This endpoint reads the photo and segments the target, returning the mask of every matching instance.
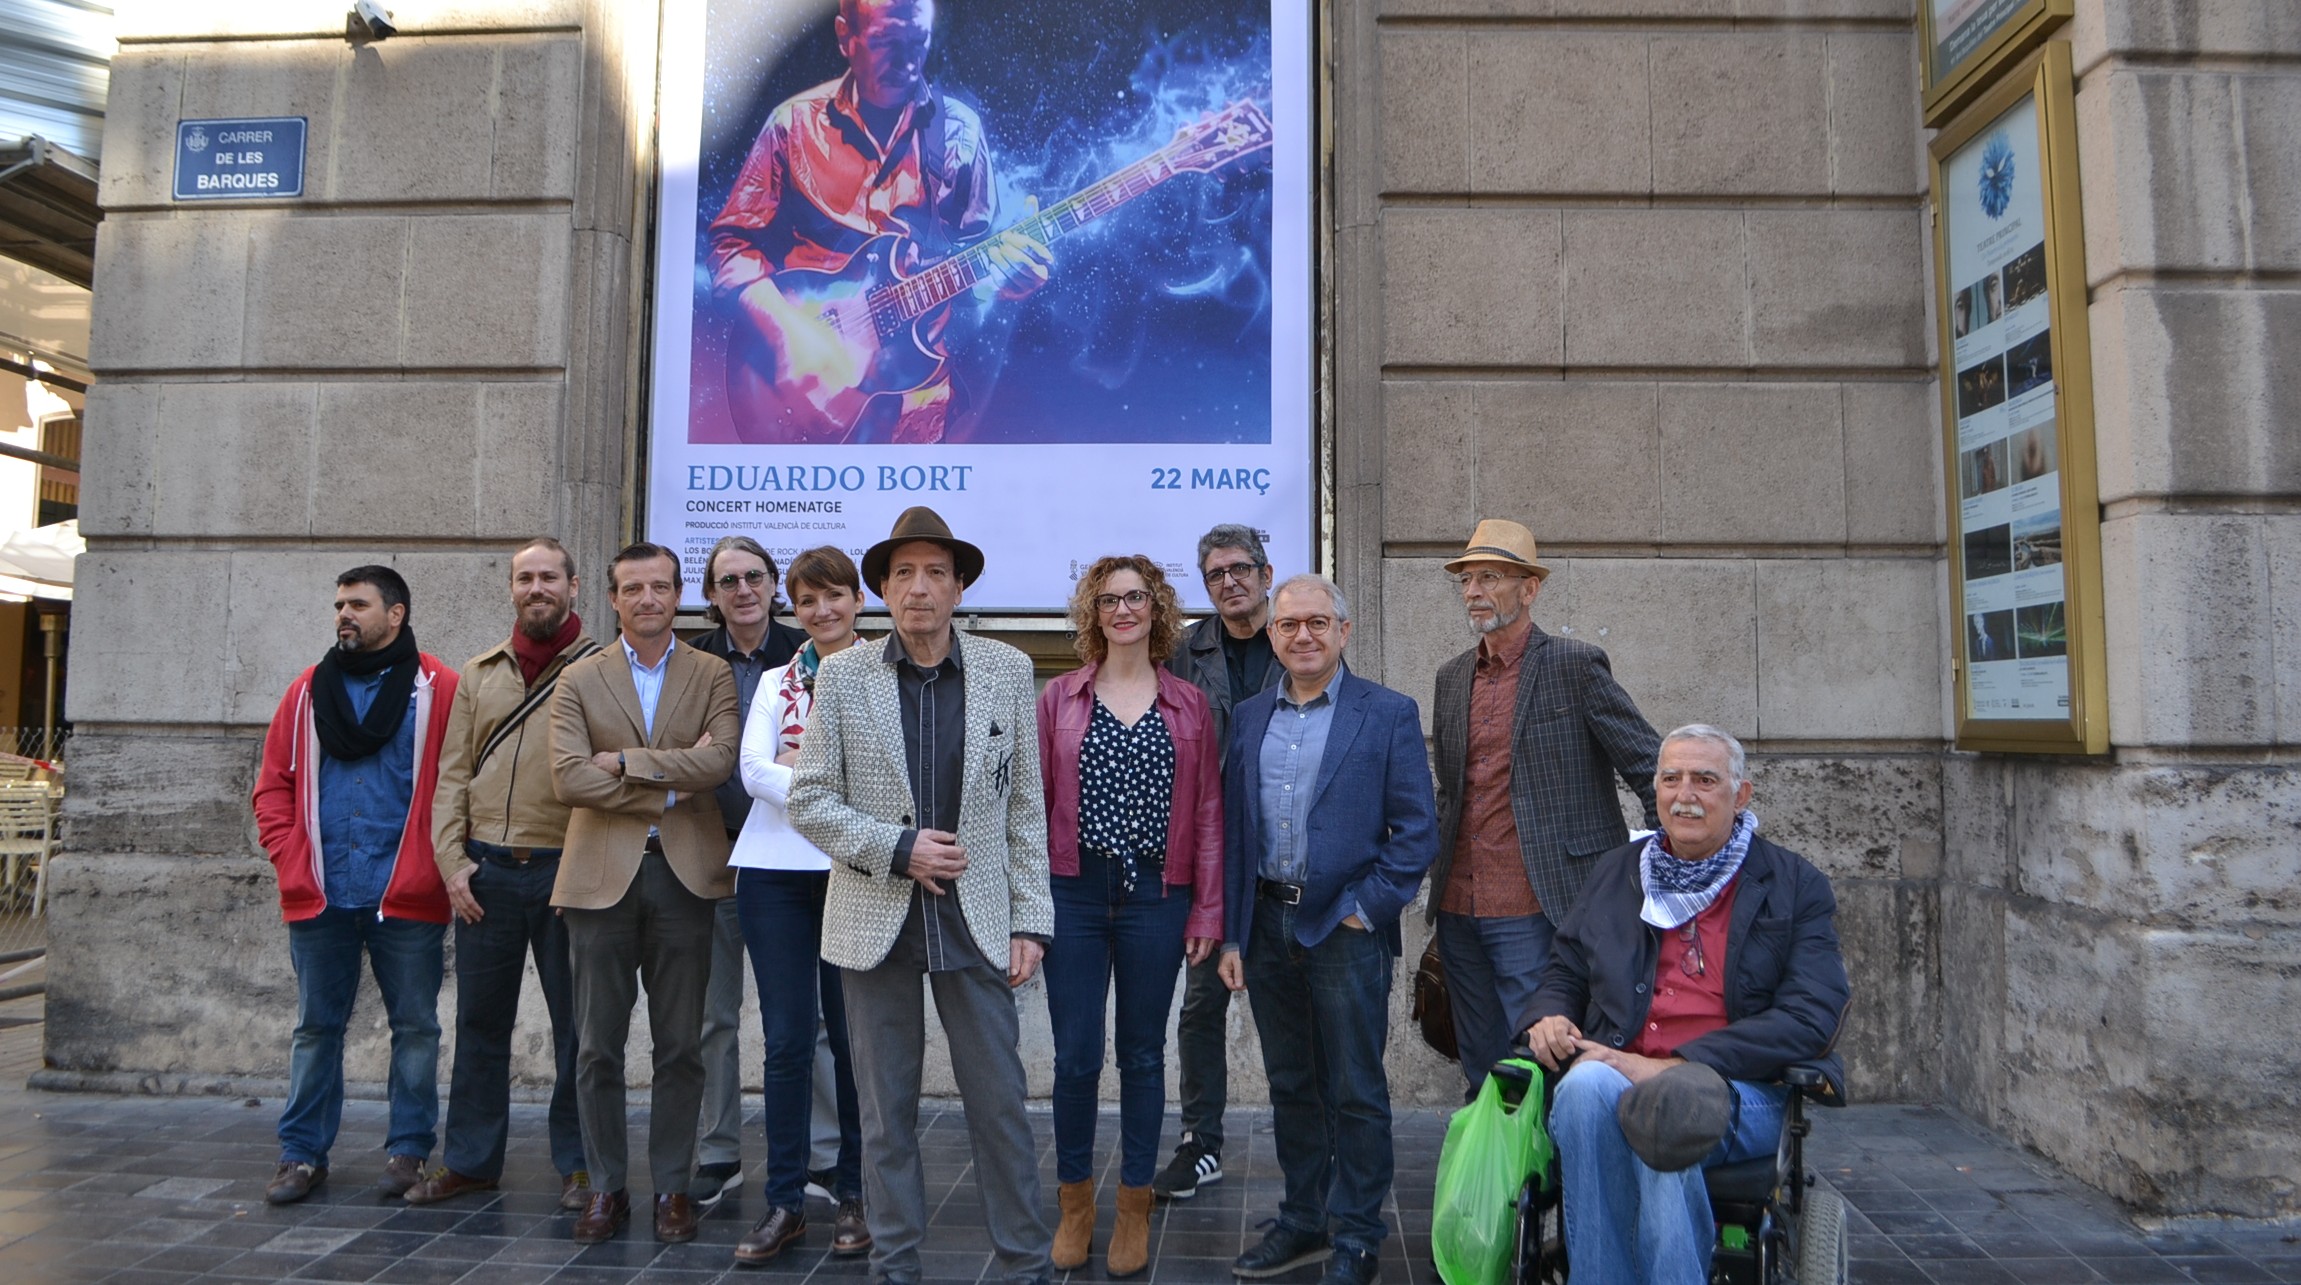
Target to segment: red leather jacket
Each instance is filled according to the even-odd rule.
[[[1193,901],[1185,929],[1186,937],[1220,939],[1223,934],[1223,821],[1220,755],[1206,698],[1195,686],[1161,668],[1156,703],[1176,751],[1176,769],[1164,864],[1164,882],[1171,887],[1190,887]],[[1039,697],[1037,723],[1048,823],[1049,874],[1074,877],[1079,871],[1078,847],[1081,745],[1093,713],[1093,682],[1100,665],[1090,664],[1050,681]]]

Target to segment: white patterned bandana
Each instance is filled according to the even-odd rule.
[[[1649,838],[1640,856],[1640,876],[1645,895],[1640,916],[1644,923],[1670,931],[1697,917],[1708,908],[1741,867],[1758,824],[1755,813],[1746,809],[1737,813],[1731,837],[1719,851],[1700,861],[1686,861],[1670,855],[1663,847],[1665,835],[1659,831]]]

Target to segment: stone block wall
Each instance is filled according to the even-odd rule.
[[[262,730],[288,681],[331,642],[327,605],[336,573],[364,561],[394,564],[413,586],[411,623],[424,647],[456,664],[503,636],[509,551],[531,533],[558,532],[594,570],[620,540],[635,358],[637,257],[644,244],[640,153],[653,105],[654,14],[603,0],[397,5],[404,34],[372,45],[346,42],[342,8],[258,1],[121,7],[91,357],[100,377],[90,410],[82,525],[92,547],[81,565],[69,713],[77,725],[64,855],[56,864],[46,1058],[64,1080],[141,1079],[156,1087],[283,1076],[296,1004],[272,875],[256,843],[248,803]],[[172,203],[169,182],[178,120],[237,115],[307,116],[306,195],[296,201]],[[380,1081],[385,1039],[371,1001],[353,1034],[352,1077]],[[604,582],[594,578],[583,604],[593,622],[605,616]]]
[[[1954,756],[1944,766],[1945,814],[1952,818],[1941,892],[1944,1086],[1950,1100],[2133,1205],[2149,1211],[2289,1215],[2301,1210],[2301,1113],[2290,1087],[2301,1065],[2287,1036],[2301,968],[2301,904],[2293,878],[2301,837],[2301,612],[2301,439],[2293,426],[2301,392],[2290,356],[2301,343],[2292,279],[2301,262],[2301,156],[2292,145],[2301,102],[2301,10],[2219,0],[2082,0],[2068,34],[2075,62],[2097,418],[2112,755],[2099,763]]]
[[[1392,0],[1337,16],[1340,57],[1374,68],[1376,92],[1338,100],[1340,565],[1360,620],[1356,665],[1427,703],[1438,664],[1473,642],[1442,564],[1480,517],[1510,517],[1532,528],[1554,570],[1533,611],[1540,625],[1606,647],[1623,683],[1658,729],[1698,720],[1725,726],[1755,750],[1756,807],[1770,836],[1804,852],[1834,877],[1857,994],[1842,1046],[1863,1099],[1924,1097],[1938,1081],[1937,877],[1943,848],[1939,759],[1945,728],[1942,526],[1912,14],[1909,3],[1736,4],[1725,0],[1554,0],[1500,5],[1463,0]]]

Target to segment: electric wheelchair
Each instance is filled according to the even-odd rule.
[[[1811,1128],[1805,1105],[1844,1106],[1818,1068],[1800,1063],[1786,1068],[1782,1079],[1790,1088],[1781,1140],[1774,1156],[1704,1170],[1718,1235],[1709,1278],[1710,1285],[1845,1285],[1849,1276],[1844,1198],[1805,1164],[1802,1145]],[[1554,1151],[1549,1164],[1529,1177],[1517,1199],[1516,1285],[1564,1285],[1569,1275],[1563,1232],[1561,1176]],[[1521,1101],[1534,1076],[1505,1060],[1490,1073],[1503,1078],[1503,1095],[1514,1105]],[[1545,1074],[1540,1107],[1547,1120],[1554,1077]]]

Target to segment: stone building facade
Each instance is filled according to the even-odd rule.
[[[1813,857],[1835,878],[1858,992],[1843,1043],[1862,1099],[1948,1102],[2145,1211],[2301,1212],[2301,1126],[2289,1016],[2301,1002],[2301,431],[2301,294],[2301,8],[2236,0],[2078,0],[2072,23],[2095,378],[2113,752],[2096,760],[1954,751],[1931,244],[1913,0],[1340,0],[1329,6],[1333,326],[1322,354],[1333,408],[1332,565],[1355,601],[1354,665],[1425,700],[1438,662],[1470,642],[1439,564],[1478,514],[1526,521],[1557,568],[1535,611],[1543,626],[1600,643],[1657,726],[1709,720],[1750,741],[1766,832]],[[295,1002],[274,896],[245,805],[262,725],[287,680],[326,643],[319,605],[336,570],[379,559],[407,572],[424,647],[459,660],[501,635],[507,551],[536,530],[559,532],[594,570],[631,529],[657,15],[615,0],[402,0],[395,39],[351,46],[329,7],[277,2],[123,5],[104,157],[74,681],[69,853],[57,862],[45,1082],[189,1089],[282,1075]],[[167,189],[177,119],[286,113],[311,118],[307,196],[295,203],[176,206]],[[1406,1096],[1443,1103],[1458,1084],[1400,1020],[1391,1061]],[[1256,1059],[1241,1007],[1233,1061],[1251,1086]],[[584,599],[596,630],[611,626],[598,577]],[[357,1052],[380,1067],[380,1029]]]

